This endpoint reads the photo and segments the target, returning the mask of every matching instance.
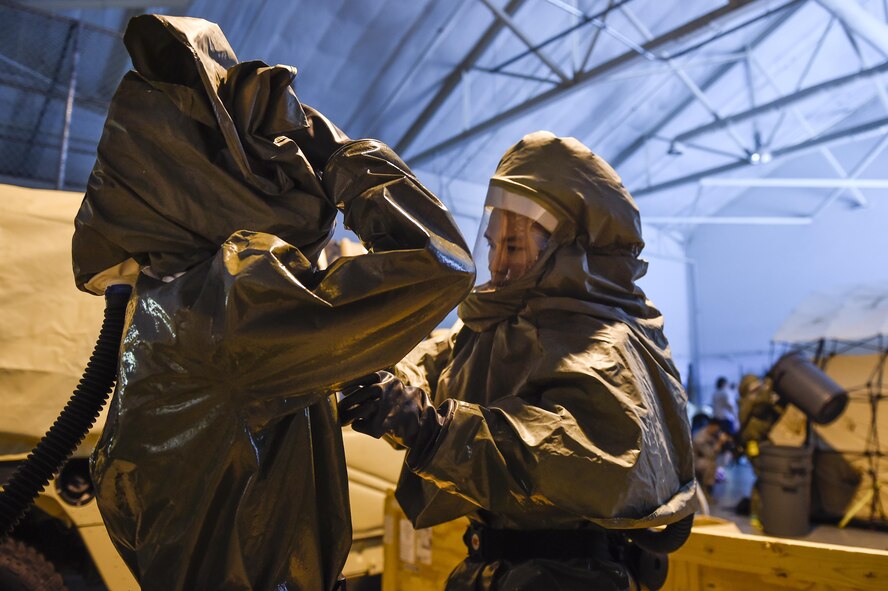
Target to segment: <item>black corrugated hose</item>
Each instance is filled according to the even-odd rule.
[[[63,463],[71,456],[94,423],[113,388],[117,377],[118,359],[126,308],[131,290],[129,285],[115,285],[108,288],[105,293],[106,304],[101,332],[91,357],[80,381],[71,398],[55,422],[28,457],[18,468],[0,493],[0,539],[4,538],[13,530],[36,497],[60,469]]]
[[[694,519],[694,513],[678,521],[668,525],[661,531],[646,529],[632,530],[627,533],[630,540],[642,549],[658,554],[666,554],[674,552],[682,546],[690,534]]]
[[[624,530],[624,539],[629,543],[623,548],[622,561],[628,568],[637,584],[643,589],[657,591],[664,586],[669,570],[668,566],[669,562],[668,554],[679,549],[689,537],[694,519],[694,513],[682,519],[668,525],[661,531],[650,529]]]

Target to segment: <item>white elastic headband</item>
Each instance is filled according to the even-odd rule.
[[[505,189],[497,185],[490,185],[485,202],[485,206],[507,210],[528,218],[539,224],[551,234],[559,224],[556,217],[540,205],[531,199]]]

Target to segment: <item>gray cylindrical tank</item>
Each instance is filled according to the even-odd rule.
[[[754,464],[758,479],[757,486],[761,500],[760,517],[765,533],[775,536],[802,536],[808,533],[810,526],[812,451],[810,447],[794,447],[770,445],[762,445]]]
[[[847,392],[810,361],[795,351],[781,357],[769,372],[775,390],[781,397],[798,407],[815,423],[824,424],[834,421],[844,410],[848,401]]]

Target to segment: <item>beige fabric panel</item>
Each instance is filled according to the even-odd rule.
[[[88,295],[75,288],[71,264],[71,240],[73,232],[73,220],[82,200],[81,193],[31,189],[0,184],[0,308],[3,320],[0,324],[0,395],[3,401],[0,416],[0,455],[28,452],[51,425],[76,386],[93,348],[101,326],[104,304],[103,298]]]
[[[858,520],[881,520],[885,518],[884,512],[888,507],[888,461],[865,456],[863,452],[881,450],[884,454],[888,449],[888,403],[881,401],[876,404],[874,417],[870,396],[873,392],[865,387],[871,379],[877,384],[880,355],[839,355],[829,360],[825,373],[849,391],[850,399],[847,408],[839,418],[829,425],[815,425],[818,449],[838,451],[839,455],[827,454],[818,457],[815,469],[815,488],[821,509],[826,513],[840,517],[850,510]],[[874,486],[873,472],[878,480],[879,486]],[[875,417],[875,434],[872,428]]]
[[[880,360],[879,355],[842,355],[831,358],[825,372],[840,385],[848,390],[850,395],[849,403],[845,411],[837,420],[830,424],[816,426],[816,431],[827,447],[844,452],[862,452],[866,450],[871,428],[872,408],[867,391],[864,387],[876,371]],[[876,421],[877,431],[881,438],[879,446],[884,452],[888,446],[888,404],[880,402],[876,405],[877,413]],[[888,386],[888,376],[884,377]]]

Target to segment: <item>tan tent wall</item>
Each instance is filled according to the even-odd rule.
[[[0,455],[28,452],[51,425],[76,386],[95,343],[102,321],[103,299],[80,292],[74,286],[70,250],[74,216],[80,204],[83,194],[0,185],[0,309],[3,318],[0,327]],[[93,431],[87,443],[91,449],[97,435]]]
[[[888,458],[880,455],[888,452],[888,402],[883,399],[888,393],[888,373],[882,379],[881,372],[885,370],[885,357],[881,354],[866,355],[838,355],[829,359],[826,366],[827,374],[849,391],[850,399],[845,412],[832,424],[815,426],[818,453],[815,458],[814,483],[815,501],[825,514],[840,518],[850,509],[859,507],[855,519],[887,522],[885,511],[888,507]]]

